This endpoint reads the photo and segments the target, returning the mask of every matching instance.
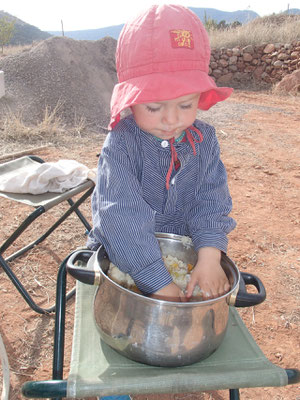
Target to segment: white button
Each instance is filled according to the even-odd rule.
[[[173,186],[175,183],[175,178],[172,178],[171,183]]]
[[[164,148],[168,147],[169,144],[167,140],[163,140],[161,143],[161,146]]]

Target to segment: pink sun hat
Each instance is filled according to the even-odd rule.
[[[187,8],[179,5],[154,5],[123,26],[118,40],[116,52],[116,66],[119,83],[115,85],[111,100],[111,117],[109,129],[113,128],[120,120],[120,113],[134,104],[156,102],[173,99],[193,93],[201,93],[198,105],[198,109],[207,110],[215,104],[229,97],[234,89],[226,87],[217,87],[213,79],[208,75],[210,58],[210,47],[208,34],[197,15]]]

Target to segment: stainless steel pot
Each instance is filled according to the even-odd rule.
[[[188,365],[206,358],[218,348],[224,337],[228,321],[229,305],[245,307],[261,303],[266,297],[264,286],[258,278],[250,274],[241,274],[233,262],[226,255],[222,254],[221,264],[230,282],[231,288],[227,294],[211,300],[183,303],[158,300],[135,293],[122,287],[113,281],[106,275],[110,262],[104,248],[100,247],[96,252],[85,250],[74,253],[69,259],[67,265],[68,272],[77,279],[85,283],[99,285],[94,300],[94,317],[102,339],[110,346],[123,355],[135,361],[152,365],[172,367]],[[162,255],[172,255],[187,263],[196,264],[197,255],[192,246],[186,239],[178,235],[161,233],[156,235],[160,245]],[[258,293],[253,294],[247,293],[246,287],[249,283],[257,288]],[[77,261],[81,263],[87,267],[78,266]]]

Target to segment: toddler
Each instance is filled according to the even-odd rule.
[[[220,159],[220,151],[214,128],[196,118],[198,109],[205,110],[230,96],[232,88],[217,87],[214,81],[208,76],[210,49],[208,36],[199,18],[190,10],[180,5],[154,5],[124,26],[118,41],[116,53],[116,64],[119,82],[114,88],[111,101],[110,131],[103,146],[99,161],[97,182],[92,198],[93,227],[88,240],[88,247],[94,250],[103,244],[111,261],[123,271],[129,273],[142,293],[153,297],[172,301],[188,301],[196,285],[201,287],[205,299],[216,298],[231,289],[220,263],[221,253],[227,250],[227,235],[235,226],[235,222],[229,215],[232,205],[227,183],[226,171]],[[174,283],[163,262],[155,232],[164,232],[190,236],[199,256],[185,294]],[[120,113],[129,109],[132,113],[124,118]]]

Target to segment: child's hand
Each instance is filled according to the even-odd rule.
[[[186,295],[188,299],[192,296],[193,291],[196,285],[198,285],[202,291],[204,299],[209,299],[218,297],[224,294],[230,290],[230,285],[227,278],[225,273],[222,268],[220,264],[221,256],[221,252],[217,248],[209,247],[204,247],[199,250],[198,255],[198,260],[196,265],[191,275],[191,278],[187,286]]]
[[[186,297],[184,293],[176,284],[172,282],[172,283],[164,287],[151,295],[152,298],[154,298],[167,301],[181,302],[185,302],[187,301]]]

